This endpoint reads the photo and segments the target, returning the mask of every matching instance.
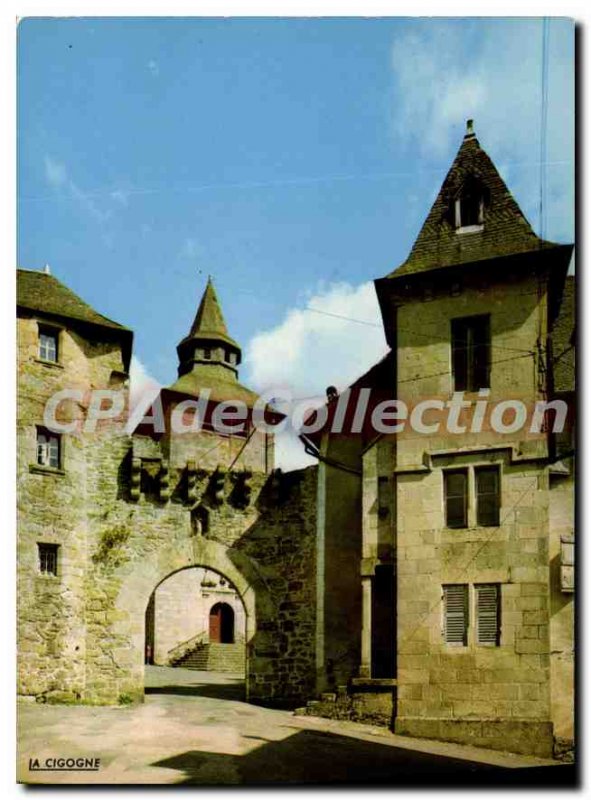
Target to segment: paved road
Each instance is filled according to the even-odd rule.
[[[217,784],[320,784],[324,783],[442,785],[470,783],[484,785],[564,784],[574,781],[572,767],[473,748],[394,736],[385,730],[364,725],[293,716],[290,712],[256,707],[243,702],[243,682],[239,676],[157,667],[147,668],[145,704],[131,707],[83,707],[42,705],[26,702],[19,703],[19,781],[30,783]],[[28,759],[37,758],[42,766],[47,758],[100,758],[100,769],[95,772],[30,772]]]

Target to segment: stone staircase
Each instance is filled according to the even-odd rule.
[[[241,643],[230,644],[210,643],[199,643],[195,647],[178,659],[174,661],[173,666],[196,670],[203,670],[244,674],[245,666],[245,646]]]

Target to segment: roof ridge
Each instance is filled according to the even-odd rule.
[[[480,145],[469,119],[467,131],[405,261],[386,277],[391,278],[484,260],[514,253],[546,248],[555,244],[541,239],[533,229],[490,156]],[[480,191],[479,224],[461,225],[462,206],[458,206],[463,189],[470,178]]]
[[[54,316],[73,319],[87,323],[132,332],[129,328],[102,314],[53,274],[42,271],[17,268],[17,306],[43,312]],[[42,291],[37,284],[42,280],[48,280],[53,283],[53,290],[47,291],[48,287]]]

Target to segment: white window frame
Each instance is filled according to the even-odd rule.
[[[48,363],[58,364],[60,352],[60,339],[59,330],[41,323],[38,324],[38,359]],[[51,348],[47,348],[44,338],[53,342],[53,358],[50,353]]]

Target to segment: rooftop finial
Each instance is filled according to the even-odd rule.
[[[50,267],[48,263],[46,263],[43,270],[44,274],[50,275],[51,273]]]
[[[474,135],[473,119],[468,119],[466,123],[466,136],[470,136]]]

